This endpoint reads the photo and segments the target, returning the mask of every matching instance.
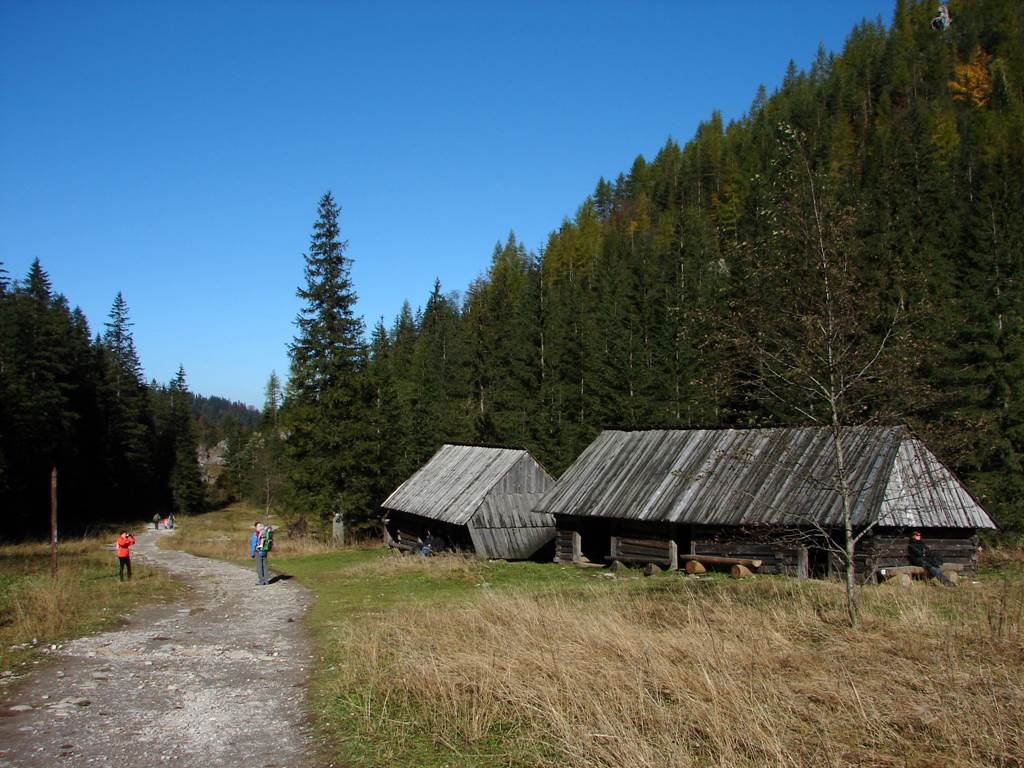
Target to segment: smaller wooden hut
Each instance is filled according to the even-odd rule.
[[[501,559],[528,559],[554,540],[555,524],[553,515],[534,513],[533,508],[542,495],[554,485],[554,479],[524,450],[446,444],[420,469],[395,490],[382,505],[389,535],[398,542],[425,537],[428,533],[447,548],[475,552],[480,558]]]

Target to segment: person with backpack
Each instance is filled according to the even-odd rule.
[[[256,560],[257,585],[268,585],[266,566],[266,559],[269,552],[272,548],[272,529],[269,525],[265,526],[257,521],[254,525],[253,533],[250,540],[250,557]]]
[[[116,551],[119,562],[119,578],[122,583],[125,579],[125,572],[127,572],[127,579],[131,580],[132,575],[131,564],[131,556],[130,547],[136,543],[134,536],[125,530],[122,530],[116,542]]]

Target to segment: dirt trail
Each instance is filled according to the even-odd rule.
[[[292,581],[277,581],[268,586],[256,587],[254,570],[156,547],[156,540],[173,532],[149,530],[139,536],[134,558],[165,569],[187,582],[186,597],[182,602],[144,608],[128,616],[122,628],[69,642],[52,652],[53,659],[8,692],[0,690],[0,768],[73,767],[99,765],[146,768],[156,766],[215,768],[220,766],[309,768],[313,749],[304,710],[305,679],[312,661],[312,649],[300,618],[308,604],[308,593]]]

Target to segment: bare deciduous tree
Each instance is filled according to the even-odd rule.
[[[907,339],[903,298],[893,291],[888,266],[879,254],[868,253],[856,235],[858,220],[856,209],[842,204],[830,178],[814,168],[804,139],[796,130],[784,126],[778,145],[779,155],[768,177],[760,180],[766,199],[761,212],[764,236],[757,244],[743,244],[741,257],[745,287],[735,308],[737,339],[756,396],[764,399],[780,421],[819,425],[830,429],[834,488],[842,502],[842,521],[838,530],[807,517],[828,550],[839,556],[844,568],[849,622],[858,624],[858,595],[855,577],[856,547],[875,522],[854,520],[857,498],[865,490],[854,487],[845,436],[848,428],[893,418],[891,388],[904,378],[901,350]]]

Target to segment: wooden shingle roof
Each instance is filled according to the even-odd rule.
[[[746,430],[662,430],[629,432],[613,430],[602,432],[539,503],[535,511],[555,514],[705,525],[751,526],[764,525],[816,525],[832,527],[842,523],[842,501],[835,475],[831,432],[822,428]],[[878,518],[880,523],[904,525],[908,522],[890,522],[912,510],[913,526],[994,528],[990,518],[935,456],[901,427],[858,427],[845,429],[842,442],[856,499],[852,516],[856,526]],[[900,480],[897,503],[889,485],[895,471]]]
[[[523,450],[454,445],[443,445],[429,461],[395,490],[382,504],[383,508],[417,515],[457,525],[466,525],[480,507],[489,491],[522,459],[534,460]]]

